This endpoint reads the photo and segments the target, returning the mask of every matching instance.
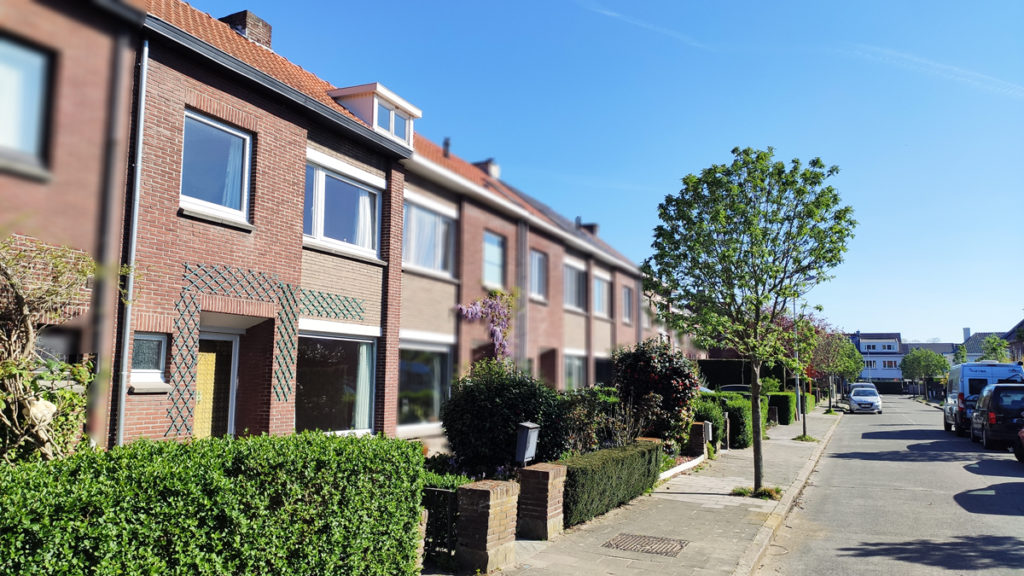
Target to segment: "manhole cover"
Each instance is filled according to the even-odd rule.
[[[668,557],[676,557],[689,542],[677,539],[621,533],[602,545],[603,547],[627,551],[660,555]]]

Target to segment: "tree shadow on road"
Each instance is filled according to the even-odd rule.
[[[1009,516],[1024,516],[1024,482],[1015,482],[990,485],[985,488],[965,491],[954,495],[954,500],[966,511],[970,513]],[[1024,560],[1017,565],[1024,568]]]
[[[982,459],[977,462],[965,465],[964,469],[969,472],[983,476],[1000,477],[1021,478],[1024,474],[1024,466],[1015,460],[994,458],[990,459]]]
[[[972,443],[958,439],[946,439],[909,445],[905,450],[843,452],[828,455],[829,458],[851,459],[873,461],[924,462],[950,462],[977,461],[979,456],[983,452],[980,447]]]
[[[864,558],[871,557],[886,557],[906,562],[950,570],[977,571],[1004,568],[1019,568],[1024,565],[1024,540],[1015,537],[986,535],[974,535],[972,536],[958,536],[951,540],[943,541],[924,539],[902,542],[864,542],[857,546],[839,548],[838,553],[843,556]]]
[[[933,430],[917,428],[910,428],[912,429],[879,431],[873,432],[866,432],[862,434],[862,439],[885,440],[931,440],[936,441],[949,440],[951,435],[943,430]]]

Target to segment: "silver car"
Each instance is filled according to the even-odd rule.
[[[851,393],[849,403],[849,412],[853,413],[857,412],[882,413],[882,401],[876,390],[872,388],[855,388]]]

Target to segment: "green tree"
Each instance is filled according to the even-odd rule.
[[[863,357],[849,338],[843,333],[831,331],[825,331],[819,338],[812,357],[812,364],[814,371],[828,378],[830,386],[830,408],[833,394],[832,386],[834,379],[839,378],[847,380],[856,379],[863,367]]]
[[[919,348],[914,348],[903,357],[900,362],[900,367],[903,377],[918,381],[922,381],[931,378],[937,378],[947,373],[950,367],[949,363],[945,357],[931,350]]]
[[[952,362],[953,366],[967,362],[967,354],[965,345],[961,344],[957,346],[953,356]]]
[[[1008,349],[1008,343],[995,333],[986,337],[982,343],[982,356],[977,360],[993,360],[999,362],[1006,362],[1009,360]]]
[[[760,368],[765,364],[786,360],[785,342],[790,338],[779,321],[789,308],[791,302],[817,283],[828,279],[827,273],[840,263],[856,224],[851,206],[842,206],[837,191],[825,181],[839,172],[837,166],[828,167],[817,157],[804,166],[795,158],[789,165],[773,159],[774,150],[734,149],[732,164],[715,165],[685,177],[679,194],[667,196],[659,208],[661,223],[654,229],[653,254],[644,264],[646,291],[659,295],[654,300],[659,315],[673,330],[694,335],[698,345],[732,348],[750,361],[754,375],[751,391],[755,399],[760,395]],[[754,430],[754,489],[761,490],[763,474],[761,408],[758,401],[752,403]]]

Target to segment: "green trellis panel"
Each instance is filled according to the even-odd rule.
[[[338,294],[309,289],[301,289],[302,299],[300,310],[301,315],[306,316],[330,319],[353,320],[364,320],[365,309],[363,300]]]

